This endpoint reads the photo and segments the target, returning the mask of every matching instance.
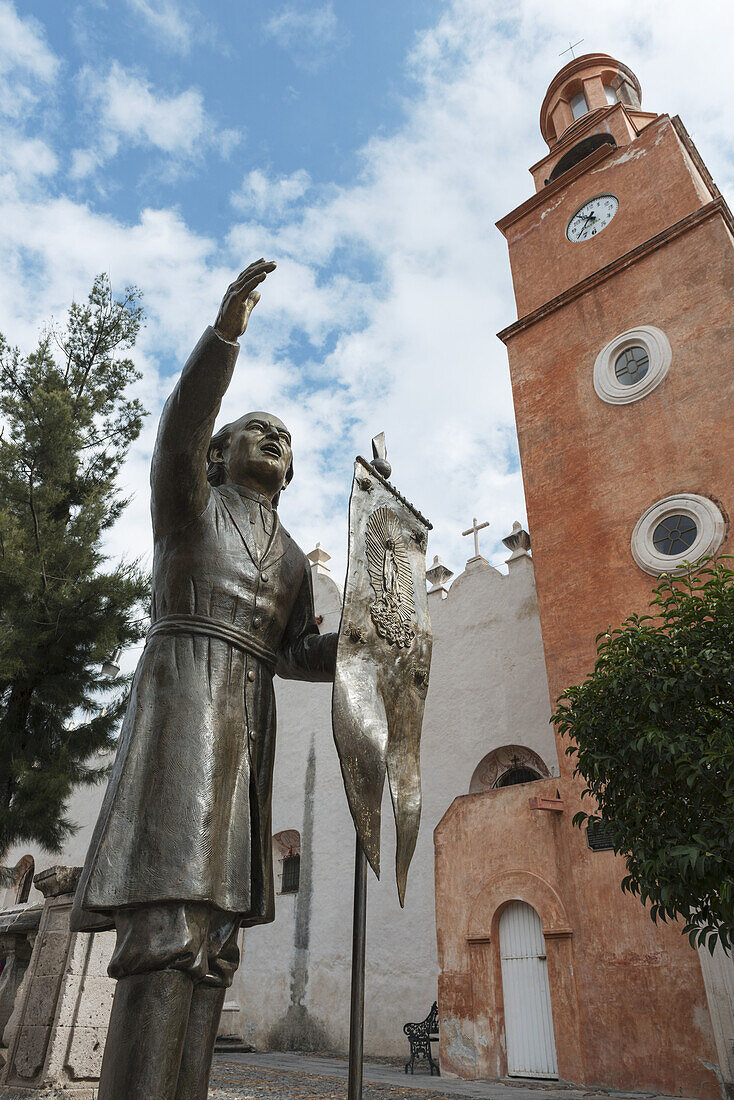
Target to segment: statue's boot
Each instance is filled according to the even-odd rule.
[[[163,970],[121,978],[117,983],[103,1060],[97,1100],[174,1100],[191,1005],[193,982],[187,974],[176,970]]]
[[[226,991],[222,988],[201,984],[195,986],[192,996],[186,1037],[181,1062],[175,1100],[207,1100],[212,1058]]]

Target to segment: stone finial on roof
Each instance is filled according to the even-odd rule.
[[[441,592],[442,598],[446,598],[447,593],[446,582],[454,575],[452,570],[442,563],[440,557],[436,555],[431,566],[426,571],[426,577],[431,586],[428,591],[430,595],[432,593]]]
[[[506,560],[509,562],[528,555],[531,545],[530,537],[528,533],[522,526],[520,522],[514,521],[511,534],[502,539],[503,544],[512,552],[510,558]]]
[[[322,549],[320,542],[316,542],[316,548],[306,555],[307,559],[311,562],[312,571],[315,571],[317,574],[328,575],[330,571],[326,564],[332,557]]]

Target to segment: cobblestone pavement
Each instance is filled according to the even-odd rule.
[[[227,1054],[215,1055],[208,1100],[342,1100],[346,1098],[346,1060],[287,1053],[257,1054]],[[407,1078],[400,1065],[384,1062],[365,1064],[363,1100],[457,1100],[461,1097],[473,1100],[602,1100],[675,1100],[670,1098],[644,1093],[589,1091],[548,1082],[485,1082],[432,1078],[426,1073]]]

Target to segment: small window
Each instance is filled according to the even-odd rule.
[[[530,768],[526,767],[516,767],[508,770],[501,775],[496,784],[497,788],[527,783],[543,778],[537,772]]]
[[[469,793],[474,794],[549,777],[551,773],[542,758],[534,751],[522,745],[506,745],[493,750],[482,759],[472,775]]]
[[[286,855],[283,859],[281,893],[293,893],[297,892],[299,888],[300,872],[300,854]]]
[[[615,360],[615,375],[620,384],[627,386],[631,386],[642,380],[648,372],[649,364],[649,357],[645,348],[639,345],[634,345],[625,349]]]
[[[301,838],[299,831],[295,829],[288,829],[273,835],[273,855],[276,873],[279,877],[279,893],[297,893],[299,888],[300,872]]]
[[[618,99],[617,94],[614,88],[609,85],[603,85],[603,86],[607,102],[609,105],[613,105],[617,103]]]
[[[603,821],[598,821],[589,824],[587,827],[587,843],[589,848],[594,851],[614,850],[614,845],[611,827]]]
[[[698,532],[697,524],[691,516],[679,514],[673,514],[663,519],[655,528],[652,538],[655,549],[660,553],[671,556],[683,553],[690,548],[697,536]]]
[[[572,97],[570,104],[574,119],[578,119],[588,112],[589,109],[584,92],[581,92]]]
[[[28,902],[35,872],[35,866],[33,857],[29,854],[22,857],[14,869],[16,878],[16,889],[15,904],[24,904]]]

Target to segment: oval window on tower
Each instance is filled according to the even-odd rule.
[[[616,379],[624,386],[631,386],[641,381],[648,372],[649,364],[649,356],[645,348],[640,345],[633,345],[624,350],[617,356],[614,367]]]
[[[682,494],[662,499],[647,509],[637,522],[631,538],[631,553],[638,566],[649,575],[658,576],[664,573],[679,573],[702,558],[715,553],[723,542],[726,531],[725,520],[720,510],[711,499],[696,494]]]

